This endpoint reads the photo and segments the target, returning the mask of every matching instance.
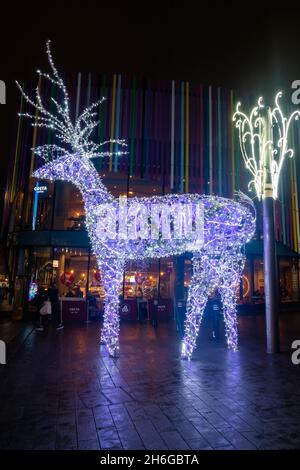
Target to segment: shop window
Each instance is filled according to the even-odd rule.
[[[89,285],[88,290],[90,295],[94,297],[96,299],[100,301],[104,301],[104,290],[102,282],[102,278],[101,273],[98,268],[97,265],[96,257],[93,255],[91,255],[90,260],[90,264],[89,275],[88,279]]]
[[[291,283],[292,297],[292,301],[299,301],[300,299],[300,279],[299,274],[300,276],[299,264],[299,260],[297,259],[292,259],[291,272]]]
[[[254,291],[252,299],[254,303],[264,303],[265,299],[264,282],[264,276],[263,261],[262,257],[258,257],[254,259]]]
[[[80,248],[54,248],[54,253],[52,265],[53,265],[53,277],[57,282],[59,290],[59,295],[62,297],[66,296],[71,297],[86,297],[87,284],[88,280],[88,261],[89,255],[88,250]]]
[[[47,288],[50,284],[52,277],[52,250],[49,246],[44,248],[37,248],[32,252],[31,267],[31,280],[37,282],[39,286]]]
[[[280,293],[280,298],[281,302],[299,301],[299,265],[297,259],[287,258],[281,258],[279,264]]]
[[[124,300],[129,299],[143,297],[150,300],[155,298],[159,295],[163,299],[170,298],[173,294],[174,282],[173,261],[169,259],[164,259],[159,261],[155,260],[147,263],[147,266],[142,266],[138,263],[131,262],[125,273],[123,285],[121,291],[121,295],[124,295]]]
[[[125,272],[121,295],[124,295],[124,299],[131,299],[136,298],[143,297],[147,299],[152,299],[157,296],[159,283],[158,261],[153,261],[146,266],[142,266],[137,263],[131,262],[127,271]]]
[[[247,258],[245,265],[245,266],[240,282],[238,289],[237,296],[239,305],[240,304],[247,304],[251,303],[252,299],[251,290],[251,267],[250,262]]]
[[[160,298],[164,299],[168,299],[174,296],[174,267],[173,262],[170,258],[163,259],[162,258],[160,263],[159,280],[159,290]]]
[[[57,181],[56,183],[55,206],[53,222],[53,228],[57,230],[74,230],[79,231],[85,229],[84,220],[84,205],[81,193],[75,186],[69,183]]]
[[[54,183],[47,181],[40,182],[32,178],[29,183],[29,189],[26,206],[25,206],[24,229],[32,230],[47,230],[51,229],[52,225],[54,190]]]

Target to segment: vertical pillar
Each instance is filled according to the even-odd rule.
[[[255,283],[254,270],[254,260],[253,256],[250,256],[249,260],[250,266],[250,291],[251,301],[253,298],[255,290],[254,287]]]
[[[275,239],[274,224],[274,202],[272,197],[265,197],[263,201],[263,223],[264,245],[264,274],[265,296],[266,322],[267,350],[268,353],[274,353],[279,352],[279,306],[278,283],[278,270]]]
[[[270,108],[266,108],[262,121],[262,129],[264,156],[264,184],[263,207],[263,229],[264,251],[264,274],[265,296],[266,326],[267,348],[267,353],[274,353],[279,352],[279,299],[278,290],[278,267],[276,249],[274,219],[274,198],[270,164],[272,160],[273,142],[273,138],[271,114]]]
[[[184,256],[178,256],[177,258],[176,256],[175,269],[176,273],[175,274],[175,284],[174,288],[175,296],[176,300],[183,300],[184,298],[184,260],[185,260]]]
[[[185,305],[183,301],[184,299],[184,276],[185,256],[178,256],[175,260],[174,293],[174,308],[176,324],[177,329],[181,336],[184,336],[184,330],[185,310]]]
[[[63,253],[60,254],[59,265],[59,277],[65,270],[65,254]],[[63,294],[64,289],[61,283],[60,282],[58,283],[59,289],[59,296],[61,297]]]

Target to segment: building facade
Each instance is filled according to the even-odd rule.
[[[111,76],[80,74],[66,77],[74,117],[90,103],[102,96],[107,98],[99,112],[100,124],[94,137],[95,141],[123,138],[127,141],[129,154],[93,160],[105,184],[114,195],[141,196],[157,194],[192,192],[218,195],[231,198],[236,190],[248,191],[248,175],[245,171],[232,118],[235,104],[234,93],[230,90],[185,82],[155,80],[117,74]],[[101,276],[90,248],[84,221],[84,210],[81,195],[71,183],[37,181],[29,175],[42,163],[32,154],[31,147],[54,142],[50,132],[34,128],[23,118],[19,118],[16,130],[16,142],[11,161],[5,199],[2,235],[6,241],[5,257],[10,279],[14,284],[14,304],[21,317],[27,310],[37,285],[47,287],[53,279],[57,280],[61,298],[75,290],[77,294],[100,305],[103,300]],[[295,158],[287,162],[284,168],[275,212],[280,294],[282,302],[299,301],[299,264],[300,242],[299,216],[300,152],[300,133],[294,129],[292,136]],[[143,263],[131,263],[125,272],[121,295],[124,300],[124,317],[131,308],[133,318],[135,313],[134,303],[138,297],[146,297],[150,303],[156,296],[160,299],[162,315],[169,316],[176,298],[184,300],[192,271],[191,259],[188,254],[183,257]],[[257,202],[257,229],[255,239],[246,246],[247,262],[238,294],[240,305],[264,303],[264,290],[261,206]],[[39,83],[46,100],[51,107],[50,95],[59,100],[54,88],[45,83]],[[27,112],[27,105],[21,97],[20,112]],[[26,87],[28,93],[34,92],[34,84]],[[109,150],[117,150],[114,144],[108,144]]]

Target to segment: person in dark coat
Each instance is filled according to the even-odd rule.
[[[51,303],[51,305],[52,317],[55,323],[57,331],[64,328],[61,318],[60,302],[59,299],[58,289],[55,283],[53,282],[52,282],[49,288],[48,293],[49,299]]]
[[[154,290],[153,299],[153,303],[152,320],[152,324],[154,328],[157,328],[158,326],[158,294],[156,289]]]
[[[147,319],[147,302],[145,298],[141,287],[139,287],[137,291],[137,298],[138,314],[139,322],[142,323]]]
[[[219,332],[220,324],[220,316],[222,312],[222,308],[221,297],[218,291],[215,291],[212,295],[208,300],[207,305],[208,312],[211,317],[212,321],[212,339],[218,341],[219,341],[220,337],[220,330]]]

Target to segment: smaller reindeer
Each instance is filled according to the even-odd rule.
[[[202,317],[208,296],[218,286],[222,298],[228,348],[237,349],[236,290],[244,267],[245,257],[241,249],[252,237],[255,227],[255,214],[251,200],[241,193],[237,195],[242,203],[219,197],[194,194],[169,195],[146,198],[131,198],[123,204],[110,193],[104,185],[91,160],[96,157],[112,156],[111,152],[101,151],[101,147],[109,142],[113,142],[122,149],[126,143],[122,140],[105,142],[97,144],[89,140],[91,133],[98,124],[95,109],[103,100],[94,103],[81,114],[73,124],[70,117],[69,100],[66,88],[53,62],[48,41],[47,53],[53,76],[38,71],[38,74],[53,82],[61,90],[63,102],[62,106],[51,97],[58,113],[54,114],[47,112],[37,87],[35,101],[31,100],[18,85],[25,99],[40,112],[37,117],[25,113],[24,115],[33,119],[33,126],[52,128],[60,145],[45,145],[35,148],[34,152],[45,160],[45,164],[34,172],[33,176],[40,179],[71,181],[80,191],[84,200],[86,221],[89,238],[102,276],[105,293],[104,321],[101,338],[106,345],[111,356],[117,356],[119,351],[119,293],[127,260],[150,258],[157,258],[181,254],[189,251],[193,253],[193,275],[188,295],[185,334],[182,345],[182,357],[191,358],[195,346]],[[183,221],[190,221],[187,231],[183,226]],[[117,151],[117,155],[123,155],[125,151]]]

